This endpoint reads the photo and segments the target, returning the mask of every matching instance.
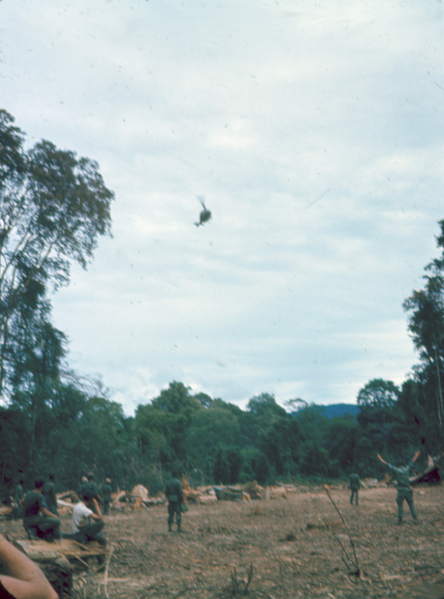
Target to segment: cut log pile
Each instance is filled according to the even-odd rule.
[[[216,485],[200,486],[196,488],[191,488],[187,479],[183,477],[182,482],[184,499],[185,503],[202,504],[211,504],[219,501],[245,501],[282,498],[286,498],[288,493],[299,492],[295,485],[284,485],[265,488],[261,486],[254,480],[242,485]],[[110,509],[123,511],[127,505],[130,509],[139,509],[164,504],[166,500],[165,496],[161,494],[154,496],[150,496],[148,489],[139,483],[130,492],[123,490],[111,494],[111,500]],[[57,494],[59,512],[62,516],[72,511],[73,506],[77,501],[77,495],[72,490]]]
[[[134,508],[136,509],[140,509],[144,506],[149,507],[162,504],[166,501],[163,495],[158,495],[154,497],[150,497],[149,492],[143,485],[139,484],[134,487],[130,495],[130,501],[135,503]]]
[[[270,486],[272,487],[267,487],[265,491],[265,499],[269,500],[272,499],[281,498],[285,498],[286,500],[288,493],[287,488],[284,486]]]
[[[147,502],[149,499],[149,492],[143,485],[139,484],[135,486],[134,487],[131,493],[131,497],[137,498],[136,497],[140,498],[143,502]]]
[[[426,468],[419,474],[410,478],[410,485],[427,482],[432,483],[436,483],[440,481],[439,466],[444,454],[442,452],[439,456],[435,457],[428,456],[428,462]]]
[[[252,481],[243,485],[243,488],[245,492],[249,494],[251,499],[254,500],[260,500],[265,498],[265,489],[259,485],[256,481]]]
[[[213,503],[217,502],[217,498],[215,490],[212,486],[200,486],[195,489],[191,489],[188,484],[183,485],[183,490],[184,500],[191,503],[198,504],[204,504]]]
[[[233,501],[249,501],[251,498],[249,494],[245,491],[238,485],[230,485],[228,486],[215,486],[213,487],[216,494],[218,500]]]
[[[215,485],[202,487],[198,487],[194,489],[190,488],[187,480],[184,477],[182,481],[184,492],[184,496],[185,500],[191,503],[198,504],[214,503],[219,500],[222,501],[244,501],[283,498],[287,497],[288,493],[293,493],[298,492],[297,488],[293,485],[284,485],[265,488],[260,486],[255,480],[242,485]]]

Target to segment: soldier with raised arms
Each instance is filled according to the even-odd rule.
[[[377,454],[378,459],[384,464],[386,465],[389,470],[394,476],[397,482],[397,499],[396,499],[398,506],[398,520],[397,525],[403,525],[403,506],[404,500],[406,500],[415,523],[419,523],[418,517],[414,505],[412,491],[410,487],[409,476],[410,470],[420,454],[419,449],[415,454],[412,459],[407,465],[399,467],[394,466],[383,459],[380,454]]]

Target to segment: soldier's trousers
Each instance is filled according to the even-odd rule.
[[[179,530],[181,527],[181,503],[177,502],[169,502],[168,507],[168,526],[170,530],[174,520],[174,514],[176,514],[176,522]]]
[[[412,490],[410,488],[400,487],[399,486],[396,500],[398,505],[398,520],[402,522],[403,516],[403,504],[405,499],[410,509],[410,511],[414,519],[417,519],[417,514],[414,506]]]
[[[358,505],[358,489],[355,489],[351,488],[350,504],[353,504],[353,499],[355,498],[356,505]]]
[[[26,530],[33,528],[38,537],[46,540],[57,539],[61,539],[60,522],[58,519],[50,517],[44,516],[37,516],[26,520],[28,521],[24,525]]]
[[[106,540],[103,534],[100,532],[103,528],[105,523],[102,521],[96,521],[92,523],[84,525],[79,532],[72,536],[77,540],[77,541],[85,545],[91,541],[97,541],[100,545],[105,546],[106,544]]]

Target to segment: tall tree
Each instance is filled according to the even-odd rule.
[[[45,296],[49,285],[55,288],[69,282],[70,262],[74,261],[85,267],[91,258],[100,235],[110,234],[110,205],[114,195],[105,186],[96,163],[86,158],[77,158],[75,153],[58,149],[53,143],[43,140],[30,149],[25,149],[25,137],[22,131],[14,125],[14,118],[4,110],[0,110],[0,397],[10,400],[12,377],[22,371],[23,363],[19,368],[15,359],[25,334],[29,338],[29,327],[39,324],[42,331],[49,322],[49,302]]]
[[[400,390],[393,382],[382,379],[373,379],[360,390],[357,396],[357,402],[360,408],[360,412],[358,416],[358,421],[365,435],[372,439],[376,451],[393,453],[394,449],[399,441],[399,432],[403,430],[403,415],[397,405],[400,395]]]
[[[189,388],[180,382],[172,381],[167,389],[162,390],[159,396],[152,400],[151,404],[138,406],[135,419],[135,426],[139,436],[139,442],[143,453],[149,461],[158,461],[162,466],[169,468],[173,465],[185,464],[187,459],[186,444],[186,435],[196,412],[204,409],[196,398],[189,393]]]
[[[437,243],[442,255],[426,266],[424,275],[425,285],[422,290],[414,290],[412,294],[404,303],[404,309],[409,313],[408,326],[415,347],[419,354],[420,364],[415,368],[416,374],[416,381],[422,386],[423,392],[418,396],[423,400],[424,408],[430,422],[434,424],[441,443],[444,436],[444,220],[439,222],[441,232],[437,239]]]

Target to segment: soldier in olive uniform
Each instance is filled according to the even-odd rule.
[[[387,466],[387,467],[394,476],[397,482],[397,499],[396,499],[398,506],[398,525],[402,525],[403,521],[403,506],[404,500],[406,500],[413,518],[417,524],[419,523],[416,511],[414,506],[412,490],[410,489],[409,474],[411,468],[421,452],[418,450],[410,462],[406,466],[400,467],[396,467],[388,463],[378,454],[376,455],[380,461]]]
[[[23,516],[21,507],[21,503],[24,497],[23,482],[21,479],[13,491],[13,506],[12,519],[21,519]]]
[[[165,493],[168,500],[168,530],[172,533],[172,526],[174,519],[174,514],[176,514],[176,521],[178,529],[178,532],[183,532],[181,525],[181,516],[183,497],[183,492],[182,485],[178,478],[179,475],[177,471],[173,471],[172,476],[166,486]]]
[[[87,476],[87,482],[85,486],[91,499],[95,499],[99,501],[101,501],[101,497],[100,497],[97,483],[94,480],[94,475],[91,471]]]
[[[83,476],[81,480],[81,484],[79,488],[77,489],[76,493],[80,499],[81,495],[82,496],[84,491],[87,491],[87,487],[86,487],[88,480],[86,476]]]
[[[350,476],[349,481],[349,487],[351,491],[350,502],[350,504],[353,504],[353,500],[355,497],[355,502],[357,506],[358,504],[358,494],[360,486],[360,479],[358,474],[353,472]]]
[[[50,512],[58,516],[58,512],[57,499],[55,489],[55,475],[50,473],[49,478],[49,482],[45,483],[44,490],[44,494],[47,506]]]
[[[112,490],[111,483],[111,479],[107,478],[104,485],[102,486],[101,490],[101,494],[103,501],[103,514],[108,516],[109,512],[109,508],[111,501],[111,496]]]
[[[23,524],[30,540],[41,538],[48,540],[61,539],[60,520],[52,513],[48,510],[43,493],[44,479],[40,477],[35,480],[35,488],[27,493],[23,500],[22,506],[23,512]]]

